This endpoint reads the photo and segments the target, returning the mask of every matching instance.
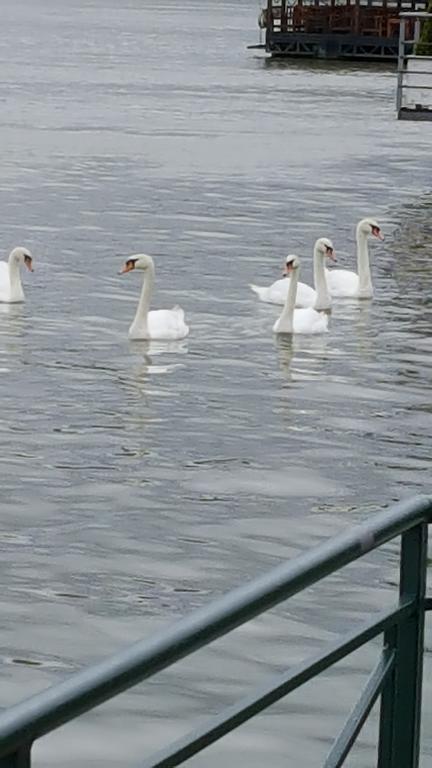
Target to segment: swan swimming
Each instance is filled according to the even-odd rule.
[[[154,262],[151,256],[144,254],[139,254],[129,257],[120,271],[120,275],[137,269],[142,270],[144,274],[143,285],[135,317],[129,329],[128,335],[130,339],[139,340],[157,339],[162,340],[182,339],[189,334],[189,328],[184,321],[184,312],[182,308],[177,306],[169,310],[157,310],[149,311],[150,304],[153,291],[155,272]]]
[[[296,298],[296,307],[314,307],[317,309],[328,309],[331,305],[331,300],[326,281],[326,277],[327,273],[324,269],[324,256],[335,261],[334,249],[331,241],[326,238],[319,238],[315,243],[313,252],[314,266],[314,281],[315,289],[302,282],[298,282]],[[280,304],[284,304],[288,293],[289,285],[290,281],[283,278],[276,281],[268,287],[261,287],[253,284],[249,284],[251,289],[257,294],[261,301],[269,303]],[[288,264],[292,259],[294,254],[289,254],[286,261]]]
[[[296,293],[300,267],[300,259],[294,255],[287,259],[286,270],[290,277],[289,289],[283,310],[280,316],[273,327],[273,333],[280,333],[315,334],[327,332],[328,327],[328,316],[317,311],[311,307],[295,309]]]
[[[357,264],[358,274],[352,271],[338,269],[326,271],[327,283],[331,297],[342,297],[373,298],[373,289],[369,262],[368,241],[368,236],[373,236],[380,240],[384,240],[384,236],[381,231],[381,229],[375,219],[365,218],[358,222],[356,230],[357,248]]]
[[[26,301],[21,280],[20,267],[25,266],[29,271],[33,272],[33,261],[32,256],[29,250],[23,247],[15,247],[10,253],[8,261],[0,261],[0,302],[7,303],[17,303]]]

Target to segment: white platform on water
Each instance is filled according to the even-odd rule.
[[[405,60],[406,64],[406,69],[404,73],[403,80],[404,86],[410,86],[402,88],[402,98],[401,109],[399,112],[399,119],[405,119],[432,120],[432,57],[420,56],[407,56]]]

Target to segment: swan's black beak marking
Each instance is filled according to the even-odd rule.
[[[26,255],[24,257],[24,261],[25,265],[30,272],[32,272],[34,271],[32,263],[32,259],[30,256]]]
[[[373,236],[378,237],[376,238],[382,241],[385,239],[379,227],[375,226],[372,226],[371,230]]]
[[[326,256],[336,263],[337,260],[333,248],[329,246],[326,246]]]
[[[136,261],[135,259],[130,259],[125,262],[125,263],[121,269],[118,274],[123,274],[131,271],[135,269],[135,265]]]

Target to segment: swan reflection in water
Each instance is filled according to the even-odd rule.
[[[154,361],[154,358],[166,354],[184,355],[188,353],[188,344],[186,340],[159,341],[155,340],[149,341],[129,341],[129,350],[135,359],[130,370],[129,376],[124,369],[119,378],[121,384],[130,390],[147,396],[147,387],[151,376],[157,374],[168,374],[183,366],[184,362],[175,362],[169,363]]]
[[[23,337],[28,327],[27,317],[25,317],[26,311],[25,305],[21,303],[0,303],[0,315],[1,319],[0,328],[0,336],[7,337]]]
[[[374,308],[372,299],[341,299],[335,306],[335,315],[334,322],[338,327],[343,320],[345,332],[345,322],[346,324],[346,333],[343,334],[343,346],[336,345],[335,352],[342,355],[358,355],[362,358],[369,359],[371,354],[375,352],[376,346],[375,340],[379,332],[373,323]]]
[[[292,377],[291,366],[295,350],[293,340],[293,335],[283,334],[279,334],[275,336],[275,344],[277,348],[280,369],[286,378],[291,380]]]
[[[329,341],[328,337],[323,335],[309,336],[295,336],[291,334],[283,334],[275,336],[275,343],[277,350],[280,370],[284,376],[288,381],[309,380],[315,378],[317,374],[317,365],[326,364],[328,357]]]

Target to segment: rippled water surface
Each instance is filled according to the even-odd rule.
[[[270,62],[245,46],[258,40],[256,2],[112,0],[3,0],[0,51],[0,190],[2,259],[18,242],[27,245],[35,256],[35,273],[24,275],[26,304],[0,307],[1,627],[2,705],[7,705],[175,619],[229,589],[337,533],[386,504],[430,488],[432,263],[431,126],[396,122],[394,112],[395,78],[393,68]],[[259,682],[394,600],[399,549],[395,543],[46,739],[36,746],[36,765],[131,765]],[[375,646],[358,653],[194,760],[201,766],[319,766],[377,655]],[[247,283],[267,284],[278,277],[287,251],[303,254],[303,280],[311,281],[312,244],[319,235],[333,238],[341,267],[355,264],[354,226],[366,214],[380,219],[386,242],[371,244],[375,301],[335,301],[327,336],[276,341],[271,331],[278,309],[257,302]],[[140,289],[139,275],[116,275],[126,255],[141,251],[153,253],[157,267],[154,307],[184,306],[191,329],[189,339],[168,344],[128,343],[127,333]],[[422,766],[432,753],[431,635],[428,626]],[[376,721],[370,721],[353,755],[351,765],[366,768],[373,763]]]

